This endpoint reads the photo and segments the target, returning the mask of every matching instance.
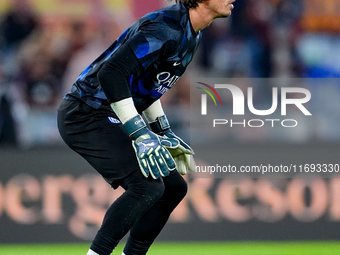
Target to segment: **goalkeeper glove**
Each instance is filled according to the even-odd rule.
[[[151,130],[157,134],[163,137],[168,138],[176,138],[179,142],[179,146],[172,148],[165,145],[171,154],[175,161],[177,166],[177,170],[180,174],[185,175],[189,169],[189,171],[194,171],[196,165],[193,157],[194,153],[191,147],[175,134],[173,132],[170,128],[170,125],[165,114],[161,116],[156,118],[154,122],[149,123]]]
[[[132,145],[135,151],[140,168],[143,174],[147,178],[150,174],[154,179],[158,179],[161,175],[163,177],[168,175],[171,171],[175,169],[176,165],[174,160],[169,152],[166,148],[174,150],[181,145],[177,140],[172,137],[162,137],[152,132],[147,128],[145,123],[141,116],[138,115],[133,118],[127,121],[124,125],[127,131],[132,139]]]

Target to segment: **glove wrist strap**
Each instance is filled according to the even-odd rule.
[[[134,139],[145,133],[144,130],[146,127],[146,125],[143,119],[140,115],[138,115],[128,121],[124,124],[125,128],[130,136],[131,137]]]
[[[164,131],[170,129],[170,125],[168,120],[165,114],[161,116],[156,118],[157,119],[153,122],[149,123],[151,130],[157,134],[162,134],[163,132]]]

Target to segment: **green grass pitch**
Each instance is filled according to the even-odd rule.
[[[148,255],[274,255],[336,255],[340,254],[340,242],[203,242],[194,242],[190,243],[182,242],[173,242],[169,243],[155,243],[149,250]],[[89,245],[90,244],[27,244],[29,245],[20,244],[12,245],[2,244],[0,247],[0,254],[3,255],[80,255],[86,255]],[[116,248],[113,254],[121,255],[123,247],[123,243]]]

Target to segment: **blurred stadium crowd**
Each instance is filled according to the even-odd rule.
[[[128,1],[116,0],[2,0],[0,4],[0,145],[12,145],[25,148],[37,145],[62,145],[56,126],[56,110],[61,99],[83,69],[135,20],[139,18],[142,14],[174,2],[159,0],[150,1],[132,0]],[[180,134],[186,136],[189,116],[190,76],[199,74],[205,77],[294,78],[340,78],[340,0],[237,0],[231,18],[218,20],[205,29],[199,51],[187,73],[162,100],[173,127]],[[289,141],[312,141],[316,140],[329,141],[340,140],[338,129],[340,122],[339,112],[340,106],[340,86],[334,82],[323,87],[310,85],[305,85],[313,95],[318,95],[310,104],[314,116],[319,116],[319,121],[323,123],[319,129],[308,130],[308,125],[303,126],[297,135],[284,137]],[[242,129],[231,135],[234,140],[251,140],[271,141],[277,139],[277,135],[267,136],[265,128],[257,138],[246,134],[250,130]],[[264,84],[255,88],[257,102],[265,104],[271,101],[271,87]]]

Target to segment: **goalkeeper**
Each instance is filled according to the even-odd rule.
[[[171,88],[183,73],[192,59],[200,41],[202,29],[207,26],[216,18],[230,16],[234,0],[178,0],[176,4],[148,14],[136,22],[121,35],[115,42],[81,73],[69,92],[64,98],[58,110],[58,128],[65,143],[90,163],[115,190],[119,185],[126,190],[107,210],[103,222],[88,251],[87,255],[109,255],[124,235],[130,232],[123,254],[130,255],[145,254],[166,223],[171,213],[187,193],[187,184],[180,174],[184,174],[194,166],[192,158],[193,149],[172,132],[159,100],[161,96]],[[148,128],[141,115],[142,113],[150,124]]]

